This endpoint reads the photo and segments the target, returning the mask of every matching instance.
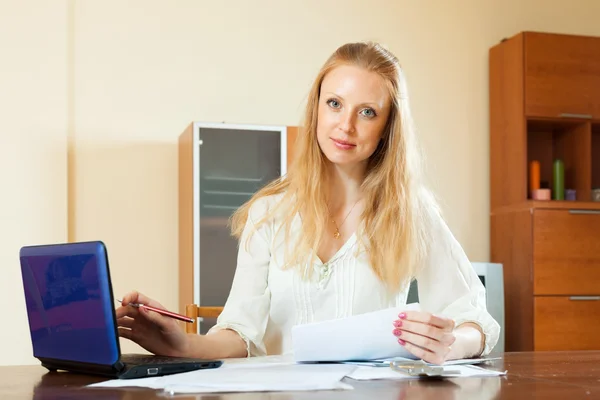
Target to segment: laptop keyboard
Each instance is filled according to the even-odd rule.
[[[153,355],[135,354],[125,354],[121,356],[121,361],[127,365],[159,364],[171,364],[187,362],[198,362],[198,359],[186,358],[173,357]]]

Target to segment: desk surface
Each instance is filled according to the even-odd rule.
[[[181,400],[208,398],[213,399],[283,399],[290,400],[315,398],[324,399],[371,398],[396,400],[413,397],[421,399],[494,399],[537,398],[549,399],[600,398],[600,351],[587,352],[506,353],[502,360],[490,362],[485,368],[508,371],[507,376],[490,378],[464,378],[437,380],[383,381],[348,381],[355,389],[351,391],[339,391],[231,394],[221,395],[179,395],[173,398]],[[93,389],[82,387],[104,379],[95,377],[62,372],[50,373],[40,366],[0,367],[0,399],[106,399],[110,400],[165,399],[161,392],[141,388],[121,389]]]

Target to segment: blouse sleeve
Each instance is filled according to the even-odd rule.
[[[231,289],[224,308],[217,321],[216,325],[211,328],[207,334],[212,334],[223,329],[229,329],[237,332],[246,343],[247,357],[267,355],[263,339],[268,319],[270,306],[270,291],[268,285],[268,272],[270,260],[270,240],[272,229],[270,222],[263,223],[259,229],[255,230],[254,224],[264,216],[267,210],[265,199],[259,199],[250,209],[247,221],[239,243],[236,269]],[[254,233],[249,241],[245,240],[253,229]]]
[[[487,310],[486,303],[486,291],[464,251],[440,215],[435,213],[432,220],[433,237],[425,264],[416,277],[418,286],[419,300],[422,309],[454,319],[457,326],[467,322],[475,323],[481,328],[485,338],[485,344],[481,356],[488,355],[497,343],[499,337],[500,327]]]

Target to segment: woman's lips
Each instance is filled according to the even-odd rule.
[[[331,138],[331,139],[336,147],[342,150],[348,150],[352,149],[356,147],[356,145],[349,142],[337,139]]]

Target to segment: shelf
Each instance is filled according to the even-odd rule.
[[[539,209],[560,209],[583,210],[600,210],[600,202],[584,201],[540,201],[535,200],[528,202],[532,208]]]
[[[538,209],[574,210],[581,210],[600,211],[600,202],[586,201],[557,201],[553,200],[547,201],[529,200],[517,204],[501,207],[491,212],[491,215],[496,215],[518,211]]]
[[[200,223],[201,227],[210,227],[225,228],[229,229],[228,222],[229,224],[229,218],[223,217],[201,217],[200,219]]]
[[[592,170],[592,188],[600,188],[600,122],[592,124],[591,154]]]
[[[589,148],[591,125],[590,121],[557,119],[528,119],[527,124],[527,172],[531,161],[536,160],[540,162],[540,187],[554,190],[553,177],[553,164],[556,159],[560,159],[564,162],[565,170],[565,189],[575,189],[578,201],[591,201],[591,156]],[[528,189],[530,184],[528,172],[527,183]],[[528,197],[530,200],[532,194],[528,193]]]

